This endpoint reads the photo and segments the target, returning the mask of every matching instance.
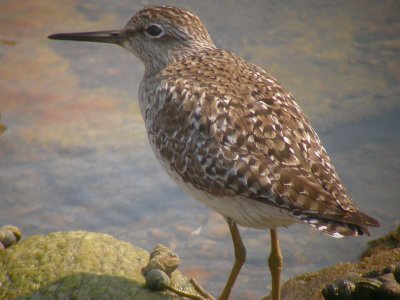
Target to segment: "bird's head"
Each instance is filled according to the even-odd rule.
[[[153,73],[173,62],[201,50],[215,47],[205,27],[197,16],[190,12],[180,8],[164,6],[147,6],[133,16],[122,30],[112,30],[91,32],[63,33],[54,34],[49,36],[50,39],[94,42],[118,44],[134,54],[145,64],[147,73]]]

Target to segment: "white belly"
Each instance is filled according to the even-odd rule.
[[[179,187],[197,200],[225,217],[229,217],[239,225],[252,228],[260,229],[282,227],[286,227],[296,222],[296,220],[280,209],[265,203],[255,200],[240,196],[231,198],[225,197],[215,197],[195,188],[189,184],[180,181],[173,177]]]

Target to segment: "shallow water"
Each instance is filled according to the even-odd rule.
[[[47,35],[56,32],[102,30],[122,27],[147,1],[71,1],[27,0],[23,2],[8,0],[0,2],[0,121],[8,128],[0,137],[0,224],[18,225],[27,236],[51,231],[80,229],[108,233],[147,249],[163,242],[177,251],[182,261],[181,271],[197,278],[207,290],[216,295],[221,290],[233,262],[233,251],[228,230],[224,220],[184,194],[171,182],[152,155],[137,104],[137,88],[144,68],[137,59],[115,46],[53,41],[47,40]],[[250,5],[242,1],[233,0],[215,3],[211,1],[153,1],[184,7],[196,12],[206,24],[217,45],[235,52],[267,70],[281,81],[295,96],[321,137],[351,195],[360,208],[380,220],[382,228],[372,230],[373,237],[383,234],[399,225],[400,139],[400,16],[400,1],[338,1],[330,3],[312,0],[301,3],[294,1],[252,1]],[[356,261],[369,238],[345,239],[338,240],[327,237],[305,226],[297,225],[280,231],[280,240],[284,256],[284,279],[342,261]],[[245,229],[241,230],[248,250],[248,260],[234,289],[234,299],[254,299],[266,294],[271,280],[265,266],[269,248],[268,232]],[[200,234],[192,234],[200,225]]]

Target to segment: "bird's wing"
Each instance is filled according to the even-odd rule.
[[[198,56],[182,65],[180,70],[167,70],[163,73],[165,85],[168,91],[164,97],[169,104],[162,103],[163,111],[158,117],[160,131],[162,126],[175,128],[182,124],[191,124],[190,128],[183,128],[178,132],[170,132],[183,139],[175,145],[177,158],[173,164],[177,171],[182,164],[181,176],[189,178],[196,188],[203,189],[212,194],[219,193],[244,196],[268,203],[301,215],[322,217],[328,220],[336,220],[363,225],[374,225],[373,221],[357,213],[357,209],[348,196],[318,136],[291,95],[263,70],[225,51],[217,51],[211,58]],[[176,122],[175,126],[166,126],[164,117],[168,115],[170,120]]]
[[[378,222],[359,211],[348,195],[321,141],[291,94],[286,91],[278,82],[264,71],[255,65],[246,64],[252,74],[256,74],[257,79],[262,78],[265,88],[258,93],[254,91],[245,101],[241,100],[242,106],[255,105],[260,112],[260,122],[271,119],[265,123],[274,125],[276,135],[274,139],[277,166],[279,167],[278,182],[275,189],[280,191],[279,195],[288,196],[290,200],[300,206],[300,210],[310,215],[317,215],[328,220],[338,220],[364,226],[379,226]],[[268,144],[268,135],[263,134],[264,140]],[[268,146],[263,152],[269,151]]]

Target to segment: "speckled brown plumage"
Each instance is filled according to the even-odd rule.
[[[227,215],[242,225],[256,228],[284,226],[289,224],[288,218],[307,223],[333,236],[367,234],[366,227],[377,225],[375,220],[358,211],[347,194],[320,140],[292,96],[272,77],[260,68],[245,61],[232,53],[215,48],[210,39],[202,49],[196,45],[194,53],[188,51],[158,70],[146,72],[140,91],[140,103],[151,143],[158,158],[171,176],[198,199],[224,214],[224,208],[217,209],[208,203],[217,197],[229,206],[229,198],[248,198],[280,209],[276,212],[282,214],[282,223],[267,219],[253,221],[233,215]],[[169,19],[162,22],[172,22],[174,26],[188,28],[192,24],[176,23]],[[194,188],[204,193],[193,192]],[[209,36],[203,32],[201,36]],[[156,13],[152,18],[157,19]]]

